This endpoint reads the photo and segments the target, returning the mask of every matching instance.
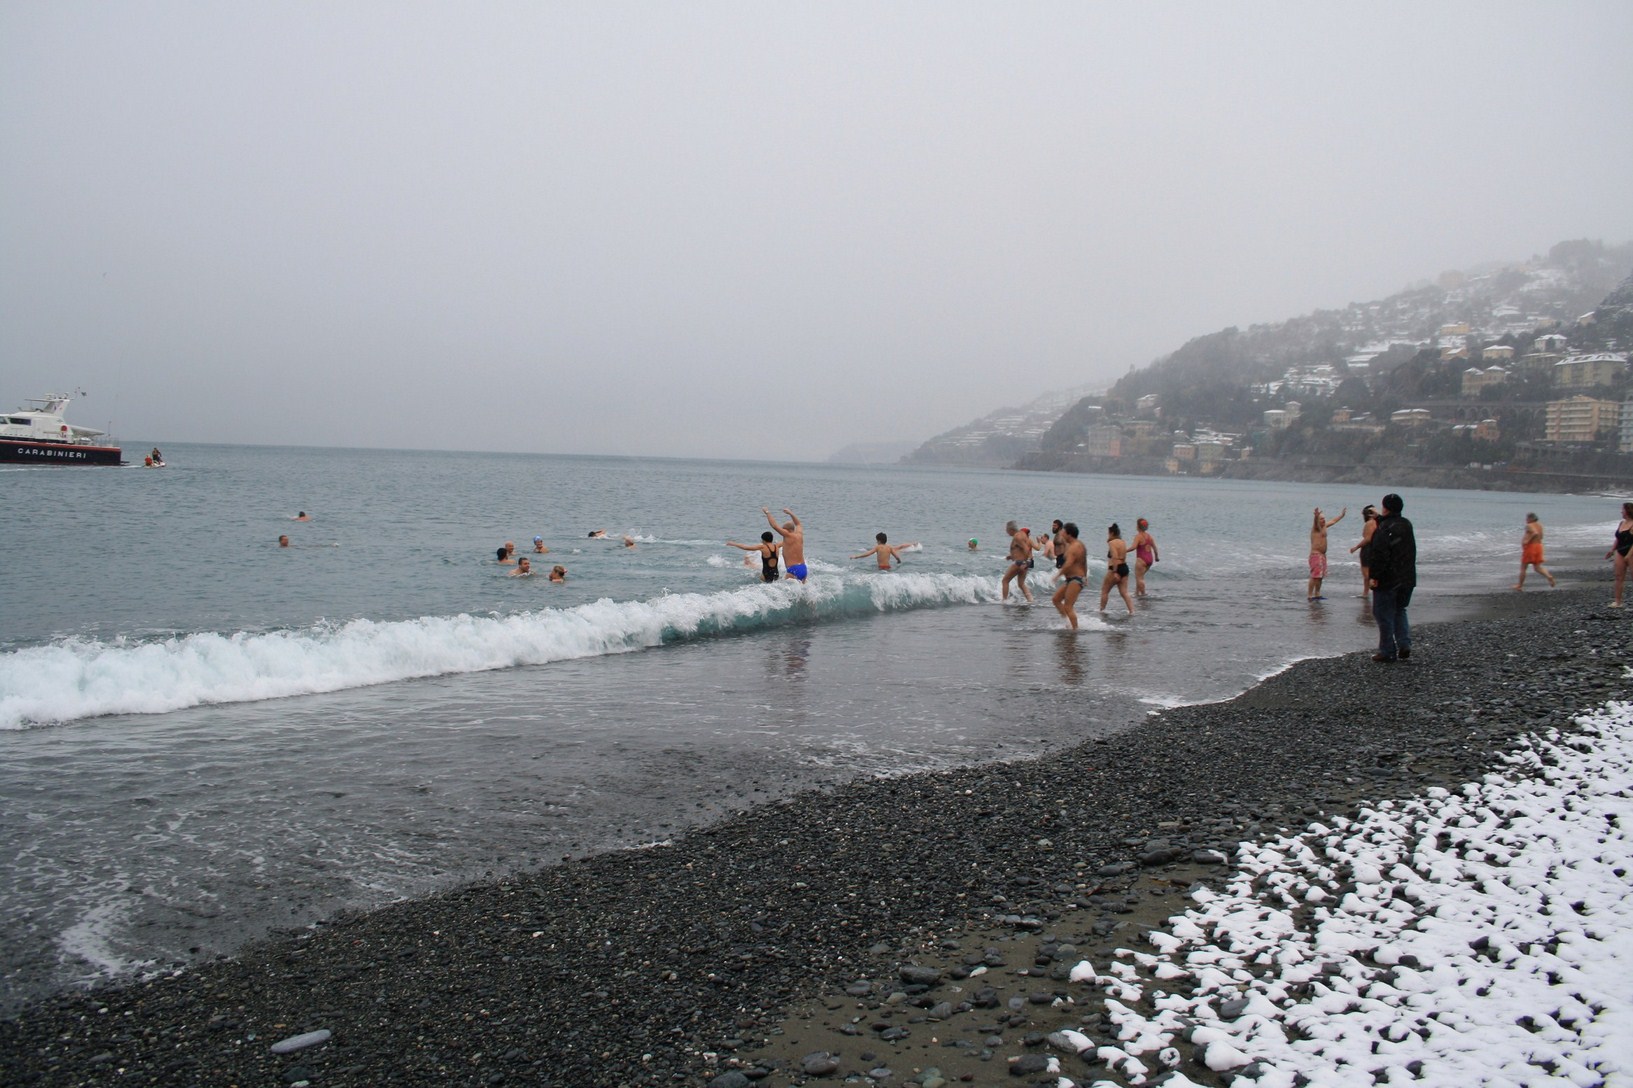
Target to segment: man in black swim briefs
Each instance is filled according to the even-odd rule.
[[[1078,630],[1078,618],[1075,608],[1076,601],[1086,583],[1087,558],[1085,545],[1078,539],[1079,530],[1075,523],[1065,523],[1057,537],[1065,546],[1058,554],[1063,559],[1060,570],[1065,579],[1053,595],[1052,600],[1058,611],[1067,618],[1072,630]]]
[[[1006,531],[1011,534],[1009,549],[1009,563],[1001,583],[1001,599],[1008,600],[1011,580],[1018,580],[1019,586],[1028,603],[1032,603],[1034,598],[1026,584],[1026,574],[1033,564],[1032,555],[1034,548],[1027,529],[1018,527],[1016,523],[1012,520],[1006,523]]]

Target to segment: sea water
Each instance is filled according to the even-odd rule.
[[[798,789],[872,776],[1018,758],[1126,728],[1154,708],[1227,698],[1295,660],[1367,649],[1375,639],[1349,548],[1377,488],[887,467],[167,444],[165,469],[0,468],[0,941],[0,1004],[8,1007],[63,986],[226,953],[264,932],[597,850],[641,846]],[[1415,622],[1457,617],[1471,594],[1511,584],[1525,512],[1538,512],[1553,550],[1606,546],[1619,504],[1604,498],[1415,490],[1400,484],[1421,546]],[[1076,636],[1048,603],[1052,571],[1041,557],[1031,579],[1039,604],[999,603],[1009,517],[1042,532],[1055,517],[1078,522],[1093,561]],[[1107,524],[1145,516],[1162,553],[1137,614],[1096,610]],[[810,582],[764,585],[728,539],[752,544],[786,505],[805,522]],[[1314,506],[1349,516],[1333,529],[1325,602],[1306,601],[1308,529]],[[912,548],[891,573],[856,559],[880,530]],[[540,573],[514,579],[493,553],[510,539]],[[562,585],[544,577],[557,562],[569,571]]]

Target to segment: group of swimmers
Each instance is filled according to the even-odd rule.
[[[509,572],[510,577],[529,577],[534,573],[531,560],[527,556],[515,557],[516,544],[512,541],[507,541],[496,549],[496,561],[501,565],[514,565],[515,569]],[[565,566],[557,564],[550,569],[549,582],[560,584],[566,581],[567,570]],[[548,554],[550,550],[544,543],[542,536],[536,535],[533,539],[533,552],[540,555]]]
[[[1026,581],[1027,573],[1035,567],[1035,553],[1041,552],[1046,559],[1053,559],[1056,568],[1055,579],[1060,584],[1052,596],[1052,602],[1074,631],[1079,627],[1075,604],[1087,581],[1087,552],[1075,523],[1054,519],[1050,532],[1034,538],[1029,528],[1010,521],[1005,525],[1010,537],[1007,568],[1001,582],[1001,599],[1008,600],[1013,581],[1029,603],[1034,599]],[[1131,543],[1123,539],[1119,525],[1113,522],[1107,529],[1107,571],[1100,588],[1099,610],[1104,612],[1113,589],[1119,593],[1130,615],[1134,613],[1134,604],[1128,590],[1129,575],[1134,573],[1137,596],[1146,596],[1145,575],[1159,559],[1158,547],[1144,517],[1137,519],[1137,532],[1132,542],[1135,558],[1132,569],[1127,559]]]

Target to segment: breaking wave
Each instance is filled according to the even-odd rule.
[[[417,678],[486,671],[639,650],[715,635],[871,614],[997,600],[995,580],[948,574],[894,574],[841,577],[819,575],[803,586],[787,582],[706,594],[676,593],[635,601],[601,600],[565,609],[546,609],[501,616],[451,615],[381,623],[365,619],[285,631],[192,634],[152,641],[73,638],[0,655],[0,730],[67,722],[100,715],[162,713],[199,705],[233,703],[336,691]]]

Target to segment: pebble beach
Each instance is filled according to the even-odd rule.
[[[1401,1044],[1428,1035],[1404,1010],[1354,1037],[1301,1052],[1313,999],[1349,985],[1356,991],[1317,1021],[1377,998],[1346,972],[1355,964],[1386,973],[1396,991],[1420,960],[1371,943],[1332,952],[1330,936],[1315,941],[1329,958],[1281,956],[1285,933],[1262,961],[1315,963],[1312,974],[1224,965],[1227,986],[1197,967],[1201,951],[1245,944],[1228,923],[1260,909],[1220,903],[1293,876],[1305,916],[1375,884],[1364,867],[1295,864],[1305,854],[1325,856],[1345,834],[1364,827],[1375,840],[1379,810],[1457,797],[1467,820],[1506,802],[1463,788],[1494,773],[1580,792],[1557,773],[1559,738],[1596,737],[1604,769],[1621,749],[1613,707],[1632,689],[1633,624],[1609,607],[1603,567],[1559,567],[1561,589],[1493,595],[1476,620],[1421,626],[1410,662],[1374,664],[1366,629],[1358,629],[1355,653],[1301,662],[1231,701],[1156,712],[1137,728],[1033,760],[850,783],[743,811],[670,842],[589,857],[337,919],[248,946],[241,955],[127,984],[53,998],[0,1023],[0,1074],[11,1085],[662,1085],[742,1088],[810,1084],[1614,1083],[1633,1068],[1595,1024],[1626,1023],[1633,996],[1588,993],[1557,968],[1573,1007],[1548,1027],[1501,1006],[1477,1058]],[[1587,897],[1519,946],[1596,942],[1588,960],[1617,962],[1621,928]],[[1440,897],[1431,878],[1389,896],[1388,935],[1421,934]],[[1629,797],[1612,789],[1597,817],[1600,842],[1590,852],[1622,880],[1627,859],[1616,816]],[[1296,1032],[1264,1026],[1300,1000],[1305,1015]],[[1451,887],[1459,878],[1426,861],[1417,867]],[[1328,1062],[1333,1076],[1313,1076],[1300,1062]],[[1528,1041],[1545,1035],[1554,1049],[1540,1059]],[[1474,949],[1481,964],[1521,963]],[[1499,937],[1507,916],[1481,916]]]

